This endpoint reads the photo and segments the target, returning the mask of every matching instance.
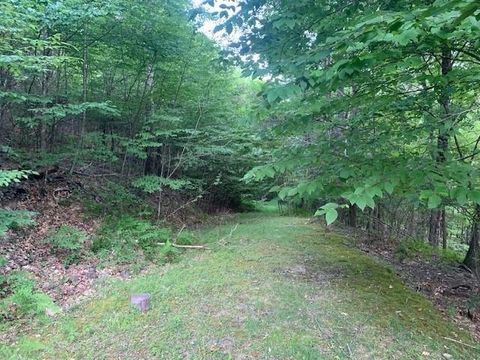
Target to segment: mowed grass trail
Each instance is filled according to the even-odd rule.
[[[153,269],[146,274],[129,281],[114,281],[103,285],[97,297],[63,315],[50,324],[40,326],[29,334],[20,337],[16,344],[2,347],[1,357],[15,359],[445,359],[480,359],[480,352],[445,338],[475,346],[474,340],[442,317],[425,298],[405,287],[388,267],[354,249],[348,239],[325,231],[318,225],[308,223],[306,219],[262,214],[240,215],[235,223],[199,232],[200,239],[211,243],[211,251],[190,251],[177,263]],[[129,306],[129,294],[145,292],[152,294],[152,309],[143,315]]]

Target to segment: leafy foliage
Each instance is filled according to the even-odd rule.
[[[142,255],[149,261],[161,261],[162,243],[168,243],[172,237],[170,230],[152,225],[149,221],[141,220],[131,217],[125,216],[120,218],[114,217],[109,217],[99,231],[97,236],[93,240],[92,251],[106,257],[111,257],[115,261],[122,263],[132,263]]]
[[[179,190],[188,187],[191,183],[190,181],[182,179],[172,179],[150,175],[137,179],[133,182],[133,186],[142,190],[148,193],[152,193],[156,192],[161,191],[163,187],[167,187],[173,190]]]
[[[272,107],[276,134],[285,139],[283,148],[275,154],[275,162],[253,169],[245,178],[260,180],[271,177],[283,178],[283,184],[275,189],[280,198],[300,198],[306,201],[321,197],[337,198],[338,205],[356,206],[362,210],[372,207],[387,194],[394,193],[409,198],[419,206],[432,209],[454,203],[463,206],[477,203],[478,184],[473,180],[479,170],[475,160],[478,145],[477,124],[478,107],[476,95],[471,87],[480,67],[477,42],[479,9],[476,1],[436,1],[432,3],[375,1],[370,3],[295,2],[262,0],[257,2],[242,2],[239,10],[222,24],[242,28],[242,36],[231,52],[243,66],[245,73],[258,77],[267,75],[269,79],[263,91],[264,101]],[[328,216],[328,223],[336,218],[335,203],[328,203],[316,214]]]
[[[67,267],[80,261],[82,257],[83,244],[88,238],[87,234],[83,231],[74,227],[66,225],[62,225],[58,229],[50,230],[45,239],[52,247],[53,251],[66,254],[64,261],[64,265]]]
[[[5,235],[6,232],[10,229],[16,229],[24,227],[33,225],[35,224],[34,217],[35,213],[29,211],[23,210],[10,210],[0,209],[0,237]]]
[[[45,315],[46,308],[54,312],[60,309],[55,305],[50,297],[43,293],[36,291],[34,286],[34,282],[28,274],[23,272],[16,272],[5,276],[0,276],[0,317],[4,319],[9,319],[28,316],[29,317]]]
[[[26,179],[31,172],[30,171],[20,170],[0,170],[0,188],[5,187],[15,182],[16,183],[20,182],[21,179]]]
[[[120,216],[130,214],[140,216],[149,216],[154,212],[149,205],[142,199],[125,186],[120,183],[109,181],[104,182],[106,183],[99,184],[93,189],[88,190],[90,196],[86,197],[84,193],[79,193],[75,195],[85,206],[86,214],[93,217],[110,215],[111,216]]]
[[[61,225],[58,229],[52,230],[48,233],[45,239],[53,248],[55,250],[64,250],[77,251],[81,249],[83,244],[87,239],[86,233],[79,229],[71,226],[65,225]]]

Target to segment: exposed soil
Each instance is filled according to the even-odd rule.
[[[37,225],[26,229],[9,232],[6,237],[0,240],[0,254],[8,260],[6,266],[0,269],[2,274],[7,274],[13,271],[26,271],[34,275],[38,289],[52,297],[58,305],[64,306],[91,292],[93,282],[97,277],[110,270],[96,270],[97,259],[90,254],[77,264],[66,267],[63,262],[65,254],[54,253],[50,245],[44,239],[49,231],[63,225],[68,225],[80,229],[90,236],[94,234],[100,223],[99,219],[89,219],[85,218],[82,207],[77,204],[62,205],[71,195],[74,190],[82,185],[78,182],[59,175],[42,180],[28,180],[9,188],[2,193],[2,206],[15,210],[27,210],[36,212],[35,220]]]

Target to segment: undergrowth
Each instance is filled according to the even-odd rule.
[[[103,258],[108,258],[118,263],[131,263],[138,260],[139,256],[143,256],[145,260],[160,263],[173,259],[176,253],[175,249],[171,249],[167,246],[172,238],[172,233],[170,229],[158,227],[146,220],[138,219],[131,216],[109,216],[104,221],[92,243],[92,251]]]
[[[51,245],[54,252],[60,255],[64,254],[64,265],[67,267],[80,261],[84,255],[83,246],[88,237],[84,231],[74,227],[66,225],[63,225],[58,228],[50,230],[45,239],[45,241]]]
[[[166,227],[162,224],[155,224],[151,221],[156,213],[155,209],[147,202],[127,187],[120,184],[108,181],[95,188],[94,194],[86,199],[82,197],[86,215],[92,217],[103,216],[103,222],[92,241],[91,250],[107,263],[126,264],[136,264],[140,266],[142,262],[152,262],[158,264],[175,261],[180,251],[172,245],[173,240],[180,245],[188,245],[193,244],[195,240],[191,233],[185,231],[175,236],[171,229]]]
[[[451,249],[444,249],[435,247],[424,241],[418,240],[407,240],[401,242],[396,249],[396,256],[398,260],[402,261],[406,259],[416,258],[420,257],[422,258],[431,260],[436,259],[449,263],[462,262],[465,254],[457,250]]]
[[[23,210],[14,210],[0,209],[0,238],[9,230],[17,230],[24,227],[30,226],[35,224],[33,217],[36,216],[34,212]]]
[[[143,199],[131,191],[126,187],[116,182],[108,181],[102,184],[96,184],[90,196],[86,196],[83,194],[77,194],[77,198],[83,203],[86,215],[91,217],[106,216],[115,216],[133,215],[147,218],[155,215],[155,210]]]
[[[46,309],[55,312],[58,308],[47,294],[40,292],[35,289],[35,282],[28,273],[19,271],[0,276],[0,320],[4,321],[9,320],[14,320],[19,318],[45,316]]]

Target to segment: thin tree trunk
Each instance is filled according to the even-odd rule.
[[[447,244],[448,236],[447,227],[446,212],[444,208],[442,216],[442,224],[441,222],[442,228],[442,247],[443,249],[447,249]]]
[[[439,209],[434,209],[430,211],[429,230],[428,237],[429,243],[433,246],[438,247],[443,239],[444,235],[443,231],[444,227],[443,224],[445,216],[445,211],[444,207]]]
[[[463,263],[478,277],[480,276],[480,246],[479,242],[480,238],[480,205],[476,205],[475,212],[472,223],[472,227],[471,231],[469,248]]]
[[[450,129],[446,129],[450,115],[451,86],[447,84],[444,88],[441,89],[441,93],[438,102],[443,109],[443,114],[439,122],[439,127],[437,141],[437,149],[435,156],[435,160],[438,165],[445,163],[447,155],[449,144]],[[432,246],[439,246],[441,242],[446,247],[446,240],[447,236],[446,231],[446,219],[445,206],[441,205],[440,209],[432,209],[430,215],[428,240]],[[453,60],[451,51],[447,46],[442,50],[441,63],[441,73],[443,76],[447,76],[453,68]]]
[[[348,209],[348,225],[355,228],[357,227],[357,206],[355,205],[350,205]]]
[[[176,90],[174,99],[173,106],[175,108],[177,103],[181,88],[183,84],[187,69],[189,63],[185,62]]]
[[[82,84],[83,89],[82,90],[82,99],[83,103],[87,103],[88,89],[88,55],[87,32],[87,27],[85,23],[84,28],[84,41],[83,54],[82,75],[83,79]],[[81,147],[83,147],[83,144],[86,124],[87,116],[86,110],[82,111],[82,116],[80,130],[80,139]]]

